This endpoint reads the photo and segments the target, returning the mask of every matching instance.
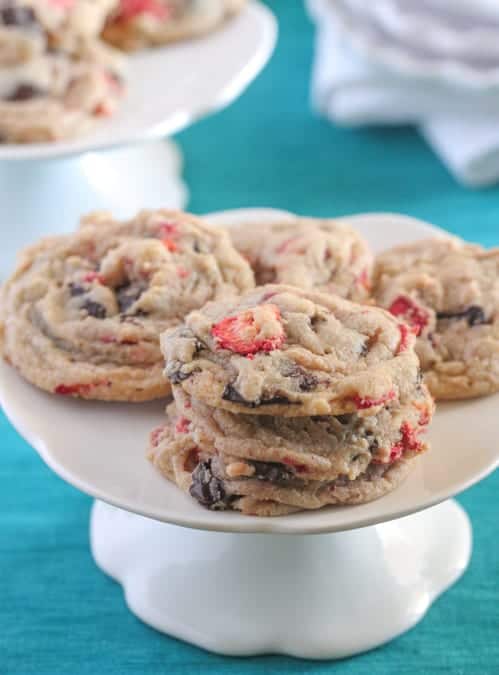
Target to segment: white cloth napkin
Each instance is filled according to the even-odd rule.
[[[418,126],[423,136],[456,178],[465,185],[476,187],[499,182],[499,92],[482,93],[476,90],[454,87],[446,83],[424,78],[407,77],[365,57],[348,42],[335,23],[333,14],[327,11],[327,0],[310,0],[309,6],[317,23],[316,50],[312,82],[312,100],[318,111],[338,124],[350,126],[369,124],[403,124],[412,123]]]

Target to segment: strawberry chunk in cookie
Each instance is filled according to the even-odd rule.
[[[218,342],[219,347],[244,355],[254,354],[258,352],[269,352],[279,348],[285,340],[285,335],[279,308],[272,304],[266,304],[245,311],[235,316],[226,318],[214,325],[211,332]]]
[[[393,315],[401,318],[409,325],[416,336],[420,335],[429,323],[429,317],[428,312],[418,305],[414,300],[407,296],[398,296],[392,303],[389,308],[389,310]]]

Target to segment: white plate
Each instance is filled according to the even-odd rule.
[[[277,27],[274,15],[263,5],[253,0],[239,15],[229,20],[218,30],[202,38],[131,55],[127,73],[127,94],[115,116],[98,124],[90,134],[72,141],[43,144],[17,145],[0,145],[0,160],[17,160],[54,158],[110,148],[171,135],[202,117],[226,106],[237,97],[265,65],[273,50],[276,41]]]
[[[499,67],[493,60],[491,64],[469,62],[450,55],[446,58],[427,53],[423,50],[413,48],[386,35],[373,23],[353,11],[348,5],[348,0],[308,0],[308,6],[312,15],[317,21],[333,21],[342,35],[358,52],[371,61],[411,78],[450,85],[454,87],[466,88],[482,92],[496,90],[499,86]]]
[[[497,414],[499,395],[466,402],[440,405],[430,433],[432,450],[416,460],[413,472],[401,487],[381,499],[365,505],[325,509],[269,519],[244,516],[233,512],[213,512],[204,509],[161,476],[144,458],[149,431],[163,422],[164,401],[147,404],[109,404],[62,398],[47,394],[28,384],[9,366],[2,364],[0,370],[0,400],[6,414],[14,425],[56,473],[82,491],[121,508],[162,521],[200,529],[239,532],[310,533],[341,531],[379,523],[415,512],[442,501],[474,484],[493,470],[499,463],[499,418]],[[442,232],[422,222],[402,216],[383,214],[368,214],[346,218],[366,236],[375,250]],[[250,222],[257,218],[271,222],[289,214],[268,210],[251,209],[224,213],[210,219],[225,223]]]

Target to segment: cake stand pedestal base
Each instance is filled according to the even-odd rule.
[[[0,222],[2,226],[2,246],[0,252],[0,279],[5,277],[13,268],[17,251],[24,246],[49,233],[54,234],[73,231],[77,226],[80,217],[87,212],[100,209],[111,211],[116,218],[128,218],[140,209],[162,207],[181,208],[186,204],[187,193],[180,176],[182,162],[180,152],[172,141],[161,141],[111,151],[85,154],[65,159],[39,160],[0,161]]]
[[[277,653],[312,659],[342,658],[377,647],[406,631],[420,621],[434,600],[461,576],[468,564],[471,551],[471,529],[467,515],[456,502],[450,500],[420,513],[367,528],[333,534],[307,535],[237,534],[185,529],[135,515],[98,501],[94,505],[91,520],[91,549],[97,565],[122,585],[129,609],[146,623],[161,631],[214,652],[230,655]]]

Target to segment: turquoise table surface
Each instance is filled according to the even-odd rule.
[[[498,512],[499,472],[458,497],[474,521],[474,551],[470,567],[461,581],[434,604],[428,615],[415,629],[382,648],[343,662],[310,662],[275,656],[239,659],[216,656],[160,634],[142,624],[126,609],[121,588],[97,570],[89,554],[87,528],[91,500],[57,478],[2,417],[0,421],[2,460],[0,467],[0,675],[148,675],[157,673],[232,675],[275,673],[433,675],[441,673],[486,675],[499,672],[499,575]],[[276,0],[270,3],[280,20],[280,39],[275,55],[263,74],[233,107],[177,136],[186,158],[185,174],[192,191],[190,208],[197,212],[244,206],[271,206],[319,216],[368,211],[397,211],[426,219],[459,234],[487,245],[499,244],[499,188],[473,192],[459,187],[412,129],[337,130],[310,111],[308,87],[313,49],[313,30],[298,0]],[[296,621],[307,622],[307,616],[297,616]]]

